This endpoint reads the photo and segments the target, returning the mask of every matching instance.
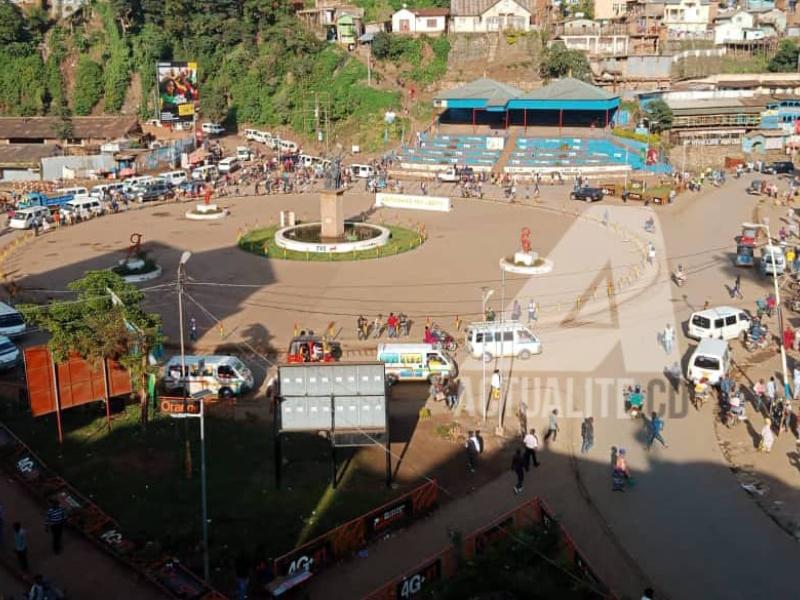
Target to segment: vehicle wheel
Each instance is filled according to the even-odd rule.
[[[234,395],[231,389],[229,388],[222,388],[219,390],[218,397],[221,399],[229,399],[233,397]]]
[[[334,359],[335,360],[340,360],[342,356],[342,350],[340,346],[335,346],[331,348],[331,355]]]
[[[484,363],[489,363],[493,360],[493,356],[488,352],[484,352],[482,358]]]
[[[519,358],[523,360],[528,360],[531,356],[531,355],[530,351],[526,350],[522,350],[518,355],[518,359]]]

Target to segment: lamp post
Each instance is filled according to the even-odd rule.
[[[782,308],[780,296],[780,291],[778,283],[775,248],[773,244],[769,225],[765,224],[745,223],[742,226],[765,230],[767,234],[770,258],[772,269],[773,286],[778,314],[778,334],[781,357],[782,371],[784,386],[784,394],[787,399],[791,397],[791,393],[788,376],[788,372],[786,350],[783,341],[783,325]]]
[[[482,414],[483,420],[485,423],[487,417],[486,394],[486,362],[484,358],[485,351],[481,356],[482,368],[482,388],[480,397],[482,405]],[[481,288],[482,296],[481,307],[482,305],[482,314],[485,320],[486,310],[486,304],[495,291],[483,285]],[[485,346],[485,331],[482,342]]]
[[[179,416],[184,418],[191,417],[198,417],[200,424],[201,464],[201,503],[203,547],[203,561],[204,577],[207,582],[210,578],[210,568],[208,542],[207,488],[206,475],[204,404],[204,393],[199,396],[200,409],[198,416],[186,412]],[[180,259],[177,272],[179,327],[182,378],[187,378],[185,359],[184,324],[182,296],[183,292],[185,272],[185,266],[192,254],[188,251],[184,251]],[[184,381],[184,406],[187,394],[186,381]]]

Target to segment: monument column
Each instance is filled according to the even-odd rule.
[[[343,189],[322,189],[320,193],[321,238],[323,242],[330,240],[341,240],[344,235]]]

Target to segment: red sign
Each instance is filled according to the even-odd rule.
[[[119,362],[107,359],[104,366],[102,362],[93,364],[76,355],[71,356],[68,360],[54,368],[52,356],[46,346],[35,346],[24,350],[25,366],[28,395],[33,416],[39,416],[80,405],[113,397],[129,394],[133,391],[130,376]],[[56,394],[56,380],[59,388]]]

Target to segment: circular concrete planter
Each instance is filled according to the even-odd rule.
[[[197,204],[193,209],[186,212],[185,217],[191,220],[217,220],[225,218],[229,213],[228,209],[222,208],[215,204]]]
[[[532,276],[546,274],[552,271],[554,267],[553,261],[541,258],[537,259],[537,262],[529,266],[522,264],[517,264],[507,258],[502,258],[499,262],[500,268],[505,272]]]
[[[369,227],[375,228],[380,234],[371,239],[349,242],[345,241],[332,243],[324,242],[305,242],[287,237],[286,232],[304,227],[320,227],[320,223],[311,223],[301,225],[282,228],[275,233],[275,244],[287,250],[322,254],[337,253],[347,253],[372,249],[388,244],[391,230],[382,226],[369,224]]]

